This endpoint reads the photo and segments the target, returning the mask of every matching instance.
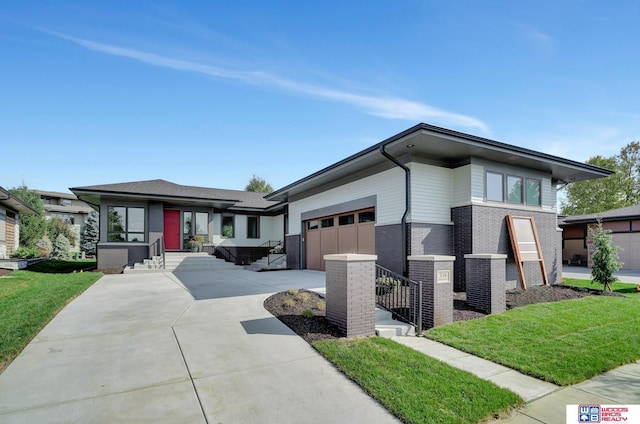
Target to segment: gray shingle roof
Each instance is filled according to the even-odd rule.
[[[562,222],[567,223],[596,221],[597,219],[612,220],[635,217],[634,218],[640,217],[640,204],[630,206],[611,210],[598,213],[590,214],[568,216],[562,219]]]
[[[234,207],[243,208],[254,208],[265,209],[280,203],[275,201],[268,201],[264,199],[265,193],[259,193],[243,191],[201,187],[180,185],[161,179],[152,180],[120,183],[100,185],[77,187],[70,189],[73,191],[92,192],[96,192],[104,194],[120,194],[191,199],[211,200],[216,201],[235,202]]]

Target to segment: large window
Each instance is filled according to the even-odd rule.
[[[492,172],[486,172],[486,200],[491,201],[500,202],[504,202],[504,189],[503,174]]]
[[[526,182],[526,205],[539,206],[541,205],[541,192],[540,188],[542,183],[538,180],[528,179],[527,177]]]
[[[145,242],[145,209],[142,207],[129,207],[116,206],[108,208],[108,231],[107,239],[111,242]]]
[[[541,181],[536,179],[524,178],[519,176],[507,175],[505,185],[505,175],[500,173],[488,171],[486,173],[486,200],[496,202],[506,202],[512,204],[525,204],[529,206],[541,206]]]
[[[230,238],[235,238],[235,215],[222,215],[222,229],[221,233],[223,237]]]
[[[195,235],[201,235],[205,241],[208,241],[208,212],[199,212],[185,211],[183,214],[183,234],[185,243]]]
[[[508,203],[518,204],[522,204],[523,200],[523,183],[522,185],[523,178],[509,175],[507,178],[507,199]]]
[[[247,219],[247,238],[250,238],[255,239],[260,237],[260,226],[259,224],[260,220],[259,216],[248,216]]]

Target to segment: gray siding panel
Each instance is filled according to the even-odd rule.
[[[401,224],[375,226],[375,239],[377,260],[377,264],[397,273],[403,274],[403,262],[406,258],[402,258],[402,228]]]

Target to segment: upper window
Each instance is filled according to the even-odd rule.
[[[504,178],[503,174],[488,171],[486,174],[486,200],[490,201],[503,202],[504,200]]]
[[[505,175],[500,173],[488,171],[486,173],[486,201],[505,202],[512,204],[525,204],[529,206],[541,206],[541,181],[536,179],[524,178],[519,176],[507,175],[505,181]]]
[[[523,198],[523,178],[509,175],[507,178],[507,199],[508,203],[518,204],[522,204]]]
[[[526,178],[526,205],[539,206],[541,205],[541,182],[538,180],[530,179]]]
[[[223,237],[232,238],[236,237],[235,236],[235,216],[233,215],[223,215],[222,218],[222,230],[221,232]]]
[[[145,242],[145,209],[142,207],[108,207],[108,233],[107,237],[108,241],[121,242]]]
[[[310,230],[318,229],[319,227],[319,221],[315,220],[313,220],[307,222],[307,229]]]
[[[247,238],[251,238],[255,239],[260,237],[259,226],[259,222],[260,220],[258,216],[248,216],[247,219]]]

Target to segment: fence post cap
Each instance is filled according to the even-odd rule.
[[[439,255],[411,255],[406,258],[410,261],[418,261],[441,262],[446,261],[450,262],[455,261],[455,256]]]

